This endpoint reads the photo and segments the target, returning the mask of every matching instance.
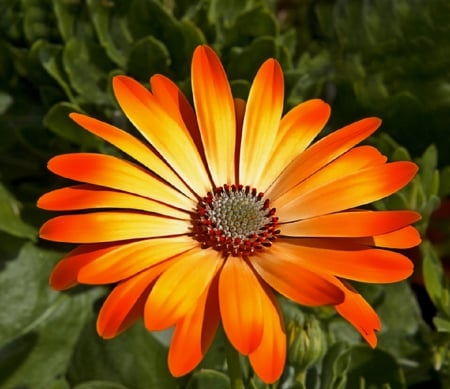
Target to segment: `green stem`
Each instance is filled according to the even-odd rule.
[[[225,342],[227,364],[228,366],[228,373],[230,380],[231,389],[245,389],[243,381],[240,363],[239,354],[231,344],[227,338]]]
[[[296,385],[295,387],[299,389],[302,389],[306,388],[306,371],[304,370],[300,370],[302,371],[297,372],[295,379]]]

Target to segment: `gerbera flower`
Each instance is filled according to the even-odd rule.
[[[194,109],[176,85],[164,76],[156,75],[150,79],[151,91],[129,77],[119,75],[113,79],[113,89],[120,107],[142,136],[140,140],[114,126],[78,113],[71,114],[71,118],[82,127],[115,146],[135,161],[131,162],[114,156],[89,153],[59,155],[49,161],[48,166],[53,173],[80,183],[47,193],[37,203],[43,209],[70,212],[50,220],[41,227],[40,236],[48,240],[81,244],[56,265],[50,280],[52,287],[60,291],[78,284],[116,284],[99,311],[97,331],[104,338],[114,337],[142,316],[148,331],[175,327],[169,351],[169,369],[175,377],[186,374],[198,365],[211,343],[220,322],[232,346],[247,357],[261,380],[271,383],[280,377],[285,363],[286,341],[282,315],[274,291],[302,305],[313,306],[331,305],[358,330],[371,346],[377,345],[375,331],[380,329],[380,321],[376,313],[345,279],[374,283],[402,281],[412,273],[412,264],[404,255],[388,249],[412,247],[421,240],[411,224],[420,218],[412,211],[375,211],[357,208],[396,192],[407,184],[418,170],[412,162],[388,162],[373,146],[355,146],[373,133],[381,125],[378,118],[367,118],[349,125],[311,144],[329,118],[330,107],[318,99],[299,104],[283,116],[283,73],[277,61],[271,58],[261,66],[252,84],[247,102],[233,98],[225,72],[216,54],[207,46],[195,49],[192,64],[192,85]]]

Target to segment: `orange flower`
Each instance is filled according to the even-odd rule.
[[[192,86],[195,111],[176,85],[164,76],[156,75],[151,78],[151,92],[129,77],[119,75],[113,79],[114,93],[124,113],[142,135],[143,141],[113,126],[76,112],[70,116],[78,124],[121,150],[135,161],[131,162],[112,156],[89,153],[59,155],[50,160],[48,166],[53,173],[81,183],[45,194],[38,202],[40,208],[58,211],[85,211],[52,218],[41,227],[40,236],[48,240],[81,244],[56,265],[50,280],[52,287],[60,291],[78,284],[116,284],[100,311],[97,324],[98,333],[105,338],[114,337],[143,315],[147,330],[160,330],[175,326],[169,353],[169,367],[174,376],[187,374],[200,363],[221,323],[230,342],[240,353],[247,355],[255,371],[264,382],[275,382],[280,376],[285,365],[286,341],[283,319],[273,290],[300,304],[310,306],[331,305],[358,330],[371,346],[377,345],[375,331],[381,329],[378,316],[363,298],[344,279],[373,283],[385,283],[403,280],[412,273],[412,264],[404,255],[388,249],[412,247],[421,240],[411,224],[420,218],[412,211],[374,211],[357,208],[396,192],[410,181],[418,169],[412,162],[386,162],[386,158],[371,146],[355,146],[379,128],[380,119],[367,118],[347,126],[311,144],[329,118],[330,107],[318,99],[299,104],[282,117],[284,89],[282,71],[277,61],[269,59],[259,69],[246,102],[233,98],[225,72],[216,54],[207,46],[195,49],[192,64]]]

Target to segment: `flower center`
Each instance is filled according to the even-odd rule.
[[[271,246],[279,231],[277,227],[278,218],[274,216],[275,208],[269,209],[269,200],[264,198],[263,193],[258,193],[256,189],[241,185],[226,185],[215,189],[200,201],[193,219],[193,237],[202,243],[202,248],[211,248],[223,252],[225,256],[230,254],[236,256],[248,256],[253,254],[257,251]]]

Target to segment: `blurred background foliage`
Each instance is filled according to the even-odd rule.
[[[67,293],[55,293],[48,288],[48,274],[67,247],[37,240],[37,228],[50,215],[35,208],[35,200],[43,193],[64,183],[46,170],[46,161],[56,154],[85,150],[112,153],[117,151],[73,124],[66,115],[76,110],[131,130],[111,92],[111,77],[124,72],[147,85],[150,75],[160,72],[175,80],[189,96],[190,61],[193,50],[199,44],[208,43],[220,54],[236,95],[245,98],[251,81],[261,63],[269,57],[278,58],[285,72],[286,109],[308,98],[321,97],[333,105],[332,117],[326,132],[365,116],[383,117],[382,130],[369,140],[392,159],[413,159],[422,169],[412,183],[401,192],[373,205],[378,209],[416,209],[424,215],[418,226],[425,242],[407,254],[416,261],[416,272],[410,281],[386,286],[356,285],[381,315],[383,326],[376,351],[367,347],[353,328],[327,308],[308,310],[283,301],[289,340],[288,366],[277,388],[450,388],[450,151],[450,1],[444,0],[178,0],[0,0],[0,388],[61,389],[228,388],[220,333],[201,368],[185,378],[173,379],[166,368],[168,334],[149,335],[139,323],[113,341],[102,341],[94,331],[95,316],[107,289],[78,287]],[[243,360],[248,388],[264,388]]]

